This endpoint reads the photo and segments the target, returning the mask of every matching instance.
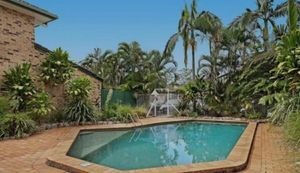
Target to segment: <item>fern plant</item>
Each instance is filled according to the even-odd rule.
[[[69,54],[65,51],[64,51],[60,48],[59,48],[55,50],[56,51],[50,53],[47,58],[41,65],[41,78],[47,83],[51,83],[55,85],[61,84],[65,82],[71,78],[73,71],[72,65],[69,60]]]
[[[4,72],[4,89],[8,92],[10,96],[10,100],[15,111],[25,111],[27,108],[29,102],[33,97],[33,96],[36,92],[36,90],[32,79],[30,76],[30,72],[31,64],[25,63],[21,65],[18,65],[8,71]]]

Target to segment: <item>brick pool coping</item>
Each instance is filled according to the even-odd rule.
[[[119,170],[104,166],[92,163],[86,162],[86,161],[71,157],[66,155],[69,149],[73,143],[77,135],[73,137],[74,139],[59,143],[55,148],[53,152],[48,156],[46,163],[50,166],[58,168],[69,172],[80,173],[95,173],[99,172],[116,173],[157,173],[161,172],[168,173],[204,173],[227,172],[241,171],[247,167],[248,162],[252,147],[253,142],[255,135],[257,126],[257,122],[249,122],[241,120],[213,120],[194,118],[196,119],[169,118],[164,119],[160,119],[159,121],[151,120],[143,121],[142,123],[120,124],[112,124],[102,125],[90,127],[83,127],[79,129],[77,134],[81,131],[92,130],[112,130],[127,129],[146,126],[153,125],[169,123],[183,122],[192,121],[215,122],[220,123],[244,123],[248,124],[246,128],[238,141],[230,153],[226,160],[217,161],[182,165],[151,168],[126,171]],[[84,163],[90,163],[86,166],[80,166]]]

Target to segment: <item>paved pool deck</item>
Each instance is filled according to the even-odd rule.
[[[48,130],[27,138],[18,140],[14,140],[0,141],[0,173],[25,173],[60,173],[64,171],[46,165],[47,158],[54,153],[58,145],[67,141],[74,139],[81,128],[85,128],[85,126],[80,127],[68,127]],[[289,148],[284,141],[281,128],[272,126],[269,124],[258,124],[257,130],[248,166],[242,173],[296,173],[295,165],[295,161],[298,155]],[[147,123],[161,121],[166,121],[166,118],[151,118],[142,120],[143,123]],[[97,128],[102,125],[95,125],[93,126],[86,126],[88,128]]]

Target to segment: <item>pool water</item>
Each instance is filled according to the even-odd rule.
[[[225,160],[247,126],[243,124],[225,124],[194,122],[185,122],[181,123],[162,125],[158,125],[140,128],[124,131],[105,131],[83,132],[80,133],[68,153],[68,155],[77,158],[94,163],[121,170],[128,170],[148,168],[187,164],[203,162],[207,162],[221,160]]]

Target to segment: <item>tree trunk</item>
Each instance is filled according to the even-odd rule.
[[[264,45],[264,49],[266,52],[269,48],[269,33],[268,22],[265,18],[264,23],[263,35]]]
[[[192,44],[191,43],[192,51],[192,75],[194,81],[196,79],[196,75],[195,62],[195,58],[196,44],[196,40],[194,31],[192,30],[191,34]],[[194,100],[193,103],[193,112],[196,112],[196,100]]]
[[[195,48],[193,44],[192,49],[192,73],[193,77],[192,75],[194,81],[196,79],[196,75],[195,62]]]
[[[191,41],[192,57],[192,70],[193,80],[197,79],[196,78],[196,73],[195,64],[195,60],[196,44],[197,44],[196,41],[195,34],[193,30],[191,32]]]

